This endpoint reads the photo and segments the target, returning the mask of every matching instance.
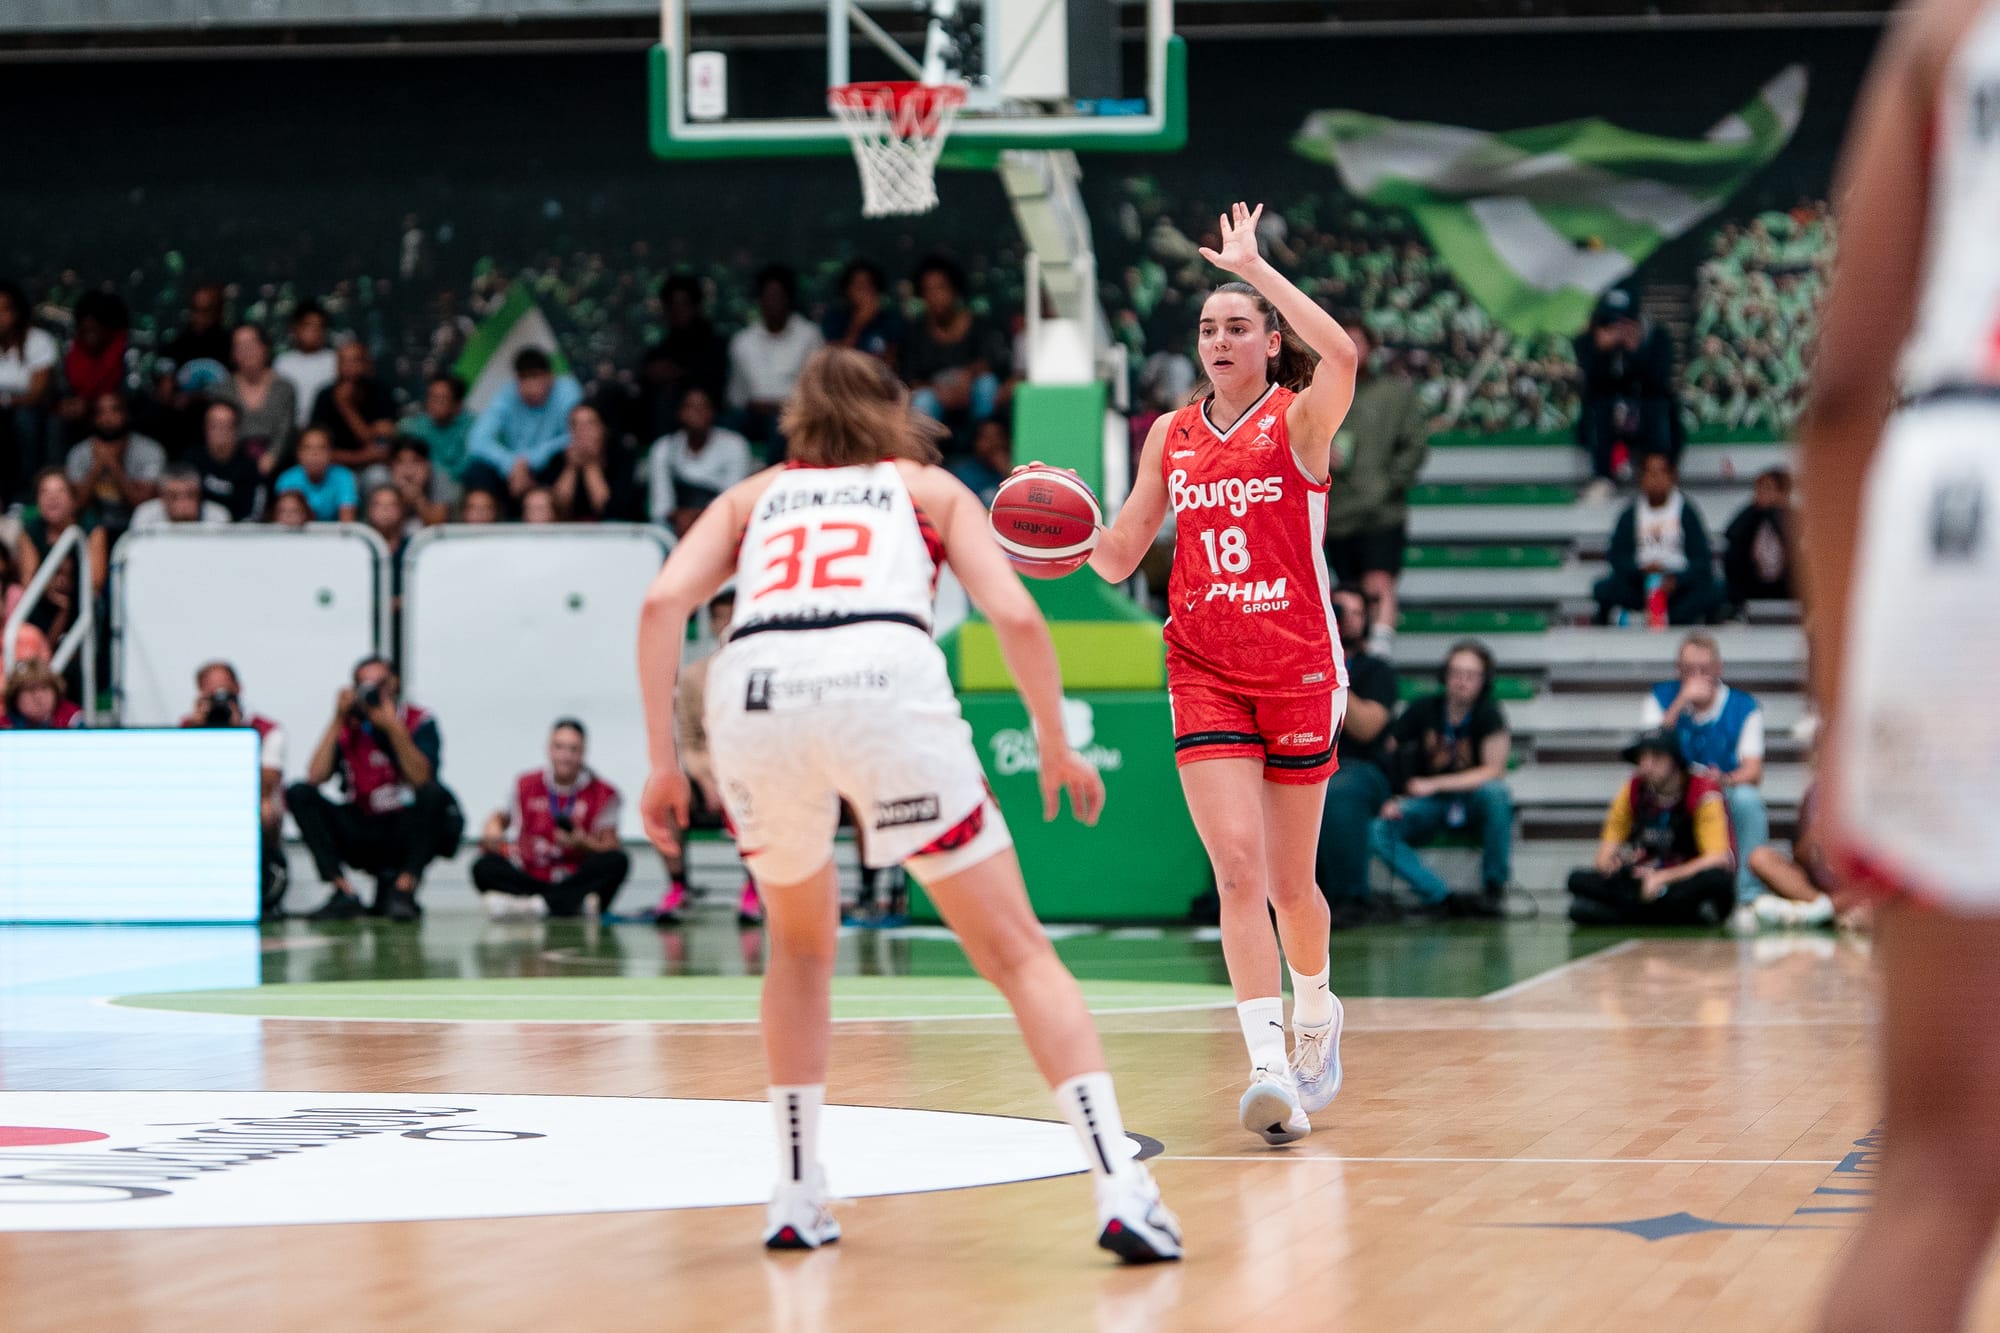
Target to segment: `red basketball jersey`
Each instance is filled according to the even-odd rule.
[[[1170,611],[1165,631],[1169,669],[1199,669],[1249,693],[1304,696],[1346,684],[1346,671],[1332,607],[1324,546],[1327,484],[1312,479],[1291,450],[1285,416],[1294,392],[1273,384],[1234,424],[1219,430],[1210,417],[1210,399],[1180,409],[1169,423],[1162,460],[1165,484],[1178,531],[1169,587]]]

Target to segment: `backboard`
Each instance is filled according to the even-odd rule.
[[[654,154],[669,161],[846,154],[848,139],[826,104],[827,88],[868,79],[964,83],[968,95],[953,127],[946,161],[989,160],[1002,149],[1174,152],[1185,143],[1186,48],[1173,31],[1173,0],[1143,0],[1144,25],[1136,34],[1120,31],[1127,6],[1111,0],[662,0],[662,42],[651,52],[650,133]]]

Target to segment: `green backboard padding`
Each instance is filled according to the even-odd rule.
[[[1460,544],[1411,545],[1406,552],[1406,568],[1434,569],[1559,569],[1565,561],[1565,549],[1552,545],[1533,545],[1515,546]]]
[[[1073,470],[1102,499],[1104,486],[1103,449],[1105,414],[1108,406],[1108,386],[1100,381],[1073,385],[1022,384],[1016,389],[1013,400],[1014,455],[1017,463],[1036,461]]]
[[[1066,689],[1100,691],[1138,690],[1155,691],[1165,688],[1163,645],[1159,624],[1145,621],[1052,620],[1050,627]],[[969,621],[956,632],[955,683],[960,691],[1012,691],[1013,685],[992,626],[982,621]]]

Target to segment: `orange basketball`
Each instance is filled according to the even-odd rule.
[[[1102,511],[1094,494],[1073,472],[1036,463],[1016,471],[1005,480],[996,493],[990,515],[991,526],[1001,548],[1024,577],[1057,579],[1083,566],[1101,537]]]

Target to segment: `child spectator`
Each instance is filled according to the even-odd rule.
[[[304,497],[314,520],[351,522],[356,518],[359,504],[358,486],[353,471],[333,462],[333,441],[325,428],[315,425],[308,428],[300,435],[297,448],[298,463],[279,476],[274,489],[278,494],[297,493]]]

